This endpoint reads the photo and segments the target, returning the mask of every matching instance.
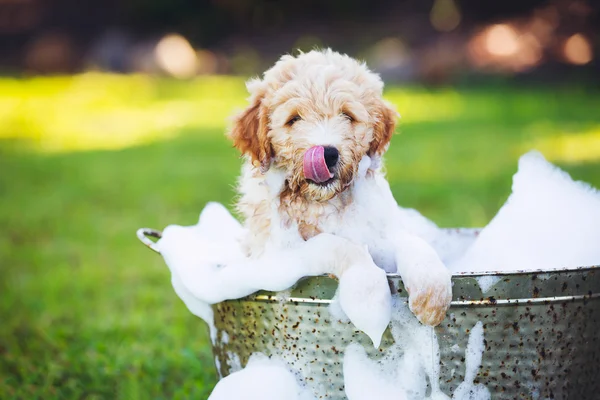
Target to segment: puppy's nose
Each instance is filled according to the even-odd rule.
[[[336,165],[338,161],[339,157],[339,153],[337,149],[334,147],[326,146],[328,147],[324,147],[324,155],[325,162],[328,168],[330,169]]]

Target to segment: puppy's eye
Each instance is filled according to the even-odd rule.
[[[294,116],[286,122],[286,125],[291,127],[294,123],[302,119],[299,115],[296,115]]]
[[[349,121],[352,122],[356,121],[355,120],[353,116],[345,112],[344,111],[341,115]]]

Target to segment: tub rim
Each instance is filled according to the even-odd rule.
[[[553,273],[583,272],[589,270],[600,269],[600,263],[595,265],[579,266],[562,268],[525,270],[525,269],[506,271],[481,271],[459,272],[452,272],[452,278],[461,278],[466,277],[474,278],[486,276],[497,276],[495,277],[508,276],[527,275]],[[140,228],[136,231],[136,235],[140,242],[157,254],[161,254],[156,241],[149,239],[154,238],[158,240],[162,237],[162,231],[150,228]],[[481,228],[441,228],[453,232],[471,234],[476,234]],[[396,278],[401,280],[400,274],[394,273],[386,273],[388,278]],[[312,276],[328,276],[326,274]]]
[[[484,276],[504,276],[527,275],[537,274],[558,273],[580,272],[584,272],[589,270],[600,269],[600,263],[595,265],[578,266],[572,267],[545,269],[535,269],[527,270],[523,269],[507,271],[486,271],[464,272],[456,272],[452,273],[452,278],[469,277],[474,278]],[[400,274],[387,274],[389,277],[400,278]]]

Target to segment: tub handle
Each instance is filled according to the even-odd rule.
[[[161,254],[157,246],[157,242],[150,239],[150,237],[158,239],[162,238],[162,232],[160,231],[148,228],[141,228],[137,230],[136,234],[139,240],[145,245],[156,253]]]

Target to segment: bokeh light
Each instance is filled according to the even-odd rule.
[[[571,36],[564,42],[563,51],[565,60],[571,64],[582,65],[589,63],[593,58],[593,50],[590,41],[583,34],[579,33]]]
[[[435,0],[430,13],[430,22],[435,29],[442,32],[451,32],[459,26],[461,19],[461,14],[454,0]]]
[[[488,28],[484,34],[486,47],[490,54],[501,56],[511,56],[516,54],[519,49],[519,39],[516,30],[507,24],[497,24]]]
[[[389,37],[383,39],[375,44],[370,59],[372,66],[378,70],[385,70],[397,68],[402,66],[409,62],[410,56],[407,46],[398,37]]]
[[[468,51],[471,62],[478,68],[489,68],[501,71],[514,72],[521,72],[536,66],[541,62],[543,51],[541,43],[537,37],[532,31],[525,28],[518,29],[516,26],[508,24],[496,24],[487,27],[477,34],[473,36],[468,46]]]
[[[190,43],[182,36],[177,34],[169,34],[161,39],[156,46],[154,53],[158,64],[164,71],[173,76],[179,78],[190,78],[196,74],[198,65],[198,61],[194,50]]]

